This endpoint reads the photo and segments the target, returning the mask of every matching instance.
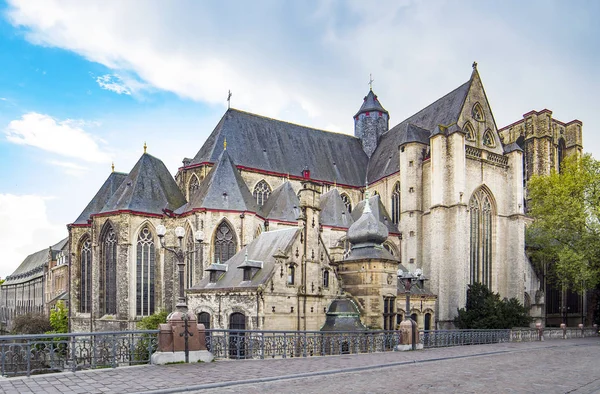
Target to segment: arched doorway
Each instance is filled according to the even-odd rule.
[[[424,328],[426,331],[431,330],[431,313],[427,313],[425,314],[424,323]]]
[[[229,357],[237,359],[244,358],[246,354],[245,347],[245,332],[236,330],[246,330],[246,316],[242,313],[237,312],[231,314],[229,320]]]

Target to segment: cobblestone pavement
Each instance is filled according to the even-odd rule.
[[[395,393],[402,392],[423,393],[439,392],[484,393],[600,393],[600,338],[591,338],[524,343],[510,343],[431,349],[414,352],[397,352],[306,358],[238,361],[219,361],[210,363],[128,367],[37,376],[26,378],[0,379],[0,393],[85,393],[180,392],[187,391],[205,393],[321,393],[333,390],[346,393]]]

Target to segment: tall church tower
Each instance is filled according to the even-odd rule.
[[[355,129],[355,136],[361,140],[363,148],[369,159],[377,147],[380,136],[388,130],[389,126],[389,114],[380,103],[377,96],[373,92],[371,88],[364,100],[361,107],[354,117]]]

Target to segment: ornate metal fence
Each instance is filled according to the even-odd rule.
[[[208,350],[217,358],[244,359],[285,358],[380,352],[385,351],[392,351],[400,342],[400,331],[394,331],[340,332],[302,331],[260,331],[238,330],[215,330],[206,331],[206,342]]]
[[[0,336],[0,371],[3,376],[14,376],[63,371],[75,371],[83,369],[103,368],[127,365],[145,364],[149,362],[151,354],[156,350],[158,329],[148,331],[135,331],[101,332],[74,334]]]
[[[420,331],[420,340],[424,348],[428,348],[485,344],[507,342],[511,340],[511,330],[437,330],[425,331]]]

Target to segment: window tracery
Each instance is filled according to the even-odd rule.
[[[80,300],[79,311],[82,313],[91,313],[91,291],[92,281],[91,273],[92,269],[91,254],[91,242],[88,236],[80,247]]]
[[[103,314],[117,314],[117,309],[116,302],[117,296],[116,292],[117,258],[117,238],[114,230],[109,224],[104,233],[101,242],[101,264],[100,287],[101,295],[100,300],[101,302],[100,309]]]
[[[391,212],[392,220],[393,224],[397,225],[399,223],[400,219],[400,184],[401,183],[397,182],[396,183],[393,190],[391,200]]]
[[[155,309],[155,252],[153,236],[148,227],[144,227],[138,236],[136,247],[136,314],[139,316],[148,316],[153,314]]]
[[[188,199],[192,197],[192,195],[196,193],[199,188],[199,182],[200,184],[198,177],[194,174],[193,174],[189,184],[188,193]]]
[[[485,190],[479,189],[471,198],[469,203],[470,219],[470,284],[479,282],[491,288],[492,270],[492,206],[490,197]]]
[[[463,126],[464,133],[465,131],[466,137],[465,135],[466,140],[471,141],[476,141],[476,134],[474,129],[472,125],[468,122]]]
[[[352,207],[351,202],[349,197],[346,193],[342,193],[340,196],[343,202],[346,207],[348,212],[351,213],[352,211]]]
[[[485,120],[484,113],[482,108],[480,104],[478,103],[476,103],[473,107],[472,111],[472,115],[474,119],[480,122],[486,121]]]
[[[494,137],[492,132],[489,129],[485,131],[483,139],[483,144],[486,146],[490,147],[494,147],[495,146],[495,142]]]
[[[264,180],[259,181],[254,188],[253,195],[256,200],[258,206],[263,206],[266,201],[271,193],[271,189],[267,182]]]
[[[233,230],[229,224],[224,220],[218,227],[216,231],[215,239],[214,244],[214,262],[224,263],[232,257],[236,252],[237,247],[235,234]]]

